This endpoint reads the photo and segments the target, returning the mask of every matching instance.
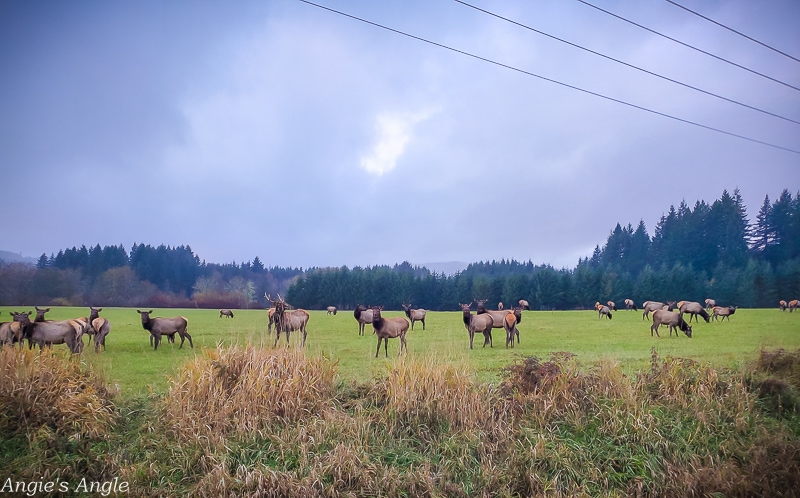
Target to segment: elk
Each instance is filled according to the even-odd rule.
[[[104,351],[106,349],[105,340],[106,336],[110,333],[110,322],[106,319],[98,315],[102,308],[96,309],[90,306],[89,328],[90,338],[93,334],[95,347],[95,353],[99,352],[99,347],[102,345]]]
[[[658,329],[660,325],[669,325],[670,338],[674,329],[676,336],[678,338],[677,329],[683,331],[688,338],[692,338],[692,327],[684,320],[680,314],[667,310],[656,310],[653,314],[653,323],[651,326],[651,338],[654,331],[659,338],[660,336]]]
[[[514,346],[514,336],[519,344],[519,332],[517,325],[521,323],[522,317],[521,308],[515,307],[512,313],[508,314],[504,317],[504,328],[506,332],[506,347],[507,349],[510,341],[512,349]]]
[[[12,318],[12,322],[4,322],[0,323],[0,346],[7,344],[12,345],[15,343],[19,343],[21,349],[23,346],[23,340],[24,328],[21,322],[16,320],[17,312],[10,312]]]
[[[498,306],[497,309],[499,310],[503,310],[504,308],[504,306],[502,302],[498,302]]]
[[[177,332],[181,338],[180,349],[183,345],[186,338],[193,349],[193,343],[191,335],[187,332],[188,320],[182,316],[171,317],[167,318],[157,317],[151,318],[150,315],[154,310],[145,311],[135,310],[141,315],[142,327],[151,333],[151,344],[156,351],[161,340],[162,335],[167,335],[171,342],[174,342],[174,336]]]
[[[643,321],[647,316],[648,320],[650,312],[654,312],[659,310],[666,309],[668,306],[661,302],[645,301],[642,306],[643,312]]]
[[[369,309],[360,304],[356,306],[354,312],[354,316],[357,321],[359,325],[359,335],[364,335],[364,330],[367,323],[371,324],[373,320],[373,311],[371,308]]]
[[[45,309],[41,309],[37,306],[35,306],[36,314],[36,318],[35,316],[34,322],[41,322],[45,321],[44,314],[50,311],[49,307]]]
[[[626,310],[631,310],[638,311],[633,300],[629,299],[625,299],[624,301],[626,308]]]
[[[480,315],[487,314],[491,316],[493,321],[493,328],[504,328],[504,318],[506,314],[513,313],[513,310],[488,310],[484,307],[487,300],[477,300],[477,314]]]
[[[287,310],[288,306],[285,300],[283,300],[279,294],[277,301],[270,300],[275,308],[274,317],[274,321],[276,329],[276,338],[274,346],[277,346],[281,333],[285,333],[287,342],[289,345],[290,332],[299,330],[302,334],[302,346],[305,345],[307,334],[307,325],[310,315],[303,309]]]
[[[682,301],[678,306],[681,317],[685,313],[690,314],[689,323],[691,323],[693,317],[699,322],[699,320],[695,316],[700,315],[704,319],[707,324],[710,320],[709,315],[700,303],[696,302]]]
[[[705,302],[705,307],[707,311],[710,311],[717,306],[715,300],[711,299],[705,299],[704,304]]]
[[[528,310],[530,309],[528,301],[520,299],[518,303],[522,310]]]
[[[473,341],[475,333],[478,332],[482,332],[485,338],[483,348],[488,344],[492,347],[492,336],[493,320],[491,315],[487,314],[479,314],[471,315],[470,308],[472,303],[466,304],[459,303],[463,316],[463,322],[470,336],[470,349],[473,350]]]
[[[735,313],[737,307],[727,307],[715,306],[712,311],[712,318],[716,321],[720,319],[717,317],[722,317],[722,322],[726,317],[730,322],[730,316]]]
[[[607,307],[612,311],[617,311],[617,308],[615,302],[609,300],[607,303]]]
[[[402,304],[402,306],[406,315],[411,321],[411,329],[413,330],[415,321],[421,321],[424,331],[425,329],[425,322],[426,310],[422,309],[412,309],[410,304]]]
[[[400,338],[400,355],[405,348],[407,353],[406,333],[409,327],[409,323],[404,317],[382,318],[381,316],[382,306],[374,306],[372,309],[372,323],[374,332],[378,337],[378,343],[375,357],[377,358],[380,350],[381,341],[384,341],[385,355],[388,359],[388,338]]]
[[[604,316],[606,316],[609,320],[613,318],[611,311],[609,306],[607,306],[603,305],[596,301],[595,308],[598,312],[598,318],[600,319]]]
[[[781,311],[785,311],[787,309],[788,305],[786,301],[784,300],[780,300],[779,305],[779,307]]]
[[[24,330],[24,335],[28,338],[29,344],[29,348],[32,348],[34,343],[39,345],[41,351],[45,345],[50,346],[54,344],[66,344],[72,353],[80,352],[82,344],[80,337],[85,326],[85,322],[81,322],[83,319],[56,321],[47,321],[31,322],[29,317],[30,313],[19,313],[14,316],[15,320],[21,323]]]
[[[336,315],[337,313],[337,308],[333,306],[328,306],[327,309],[327,315]]]
[[[234,314],[231,309],[221,309],[219,312],[219,318],[221,318],[224,316],[228,318],[234,318]]]
[[[790,313],[794,311],[800,304],[800,301],[795,299],[795,300],[790,301],[788,304]]]

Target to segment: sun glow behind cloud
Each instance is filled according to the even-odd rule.
[[[360,166],[369,173],[380,176],[394,169],[399,159],[405,151],[407,146],[413,137],[413,129],[415,125],[431,117],[432,111],[422,111],[417,113],[381,114],[377,116],[375,126],[377,133],[377,137],[371,151],[360,158]]]

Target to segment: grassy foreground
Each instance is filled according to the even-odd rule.
[[[264,311],[240,311],[232,321],[205,310],[165,310],[160,316],[187,316],[196,349],[166,344],[153,352],[134,310],[106,310],[101,314],[113,322],[107,352],[68,356],[61,346],[43,354],[3,348],[0,361],[0,478],[15,481],[61,480],[76,495],[81,480],[126,482],[132,496],[705,496],[797,496],[800,485],[800,316],[769,310],[739,310],[730,323],[698,324],[693,337],[652,338],[639,313],[615,312],[613,321],[598,320],[595,312],[526,313],[521,326],[522,345],[506,351],[501,333],[495,333],[495,347],[470,351],[459,313],[430,314],[426,331],[409,332],[409,355],[397,358],[397,341],[390,343],[389,359],[374,359],[377,340],[369,332],[361,338],[351,314],[312,313],[306,350],[299,349],[294,335],[290,347],[273,348],[265,330]],[[47,318],[75,317],[85,310],[59,308]]]

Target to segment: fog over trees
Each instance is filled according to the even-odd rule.
[[[579,259],[575,268],[556,269],[549,265],[507,260],[473,263],[456,275],[439,274],[405,262],[391,266],[323,268],[283,268],[266,266],[257,255],[251,262],[222,264],[202,262],[189,245],[173,247],[135,243],[129,251],[122,245],[72,248],[39,257],[36,265],[0,262],[0,305],[144,306],[161,307],[242,308],[265,307],[264,293],[284,295],[293,306],[319,310],[331,305],[350,310],[358,304],[375,304],[398,310],[403,302],[431,310],[456,310],[458,303],[487,298],[491,307],[502,300],[508,307],[525,298],[533,309],[578,309],[592,307],[595,302],[634,300],[638,307],[645,300],[716,300],[718,304],[751,307],[776,307],[778,301],[800,298],[800,195],[784,190],[774,202],[766,196],[754,220],[750,221],[738,190],[725,192],[711,204],[699,200],[692,207],[682,202],[661,217],[651,236],[642,220],[636,226],[616,224],[602,247],[598,244],[590,257]]]

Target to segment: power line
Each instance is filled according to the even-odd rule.
[[[711,53],[689,44],[681,41],[642,25],[623,17],[594,5],[584,0],[576,0],[586,5],[616,18],[631,24],[652,33],[684,46],[731,65],[767,79],[798,91],[800,91],[800,88],[764,74]]]
[[[648,74],[719,99],[784,120],[800,125],[799,121],[764,110],[720,95],[682,82],[659,74],[590,49],[563,39],[497,14],[460,0],[453,0],[456,2],[481,12],[516,25],[585,51]]]
[[[796,150],[734,133],[657,111],[588,90],[552,79],[521,69],[464,51],[405,32],[371,21],[306,0],[298,0],[304,3],[346,17],[392,32],[476,59],[546,81],[604,99],[674,120],[748,141],[794,153],[800,155],[800,150]]]
[[[699,13],[688,8],[672,0],[666,0],[667,2],[672,4],[695,15],[732,32],[778,53],[798,62],[800,62],[800,60],[786,53],[736,30]]]

